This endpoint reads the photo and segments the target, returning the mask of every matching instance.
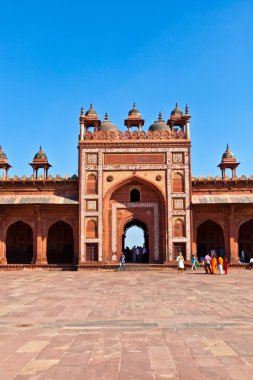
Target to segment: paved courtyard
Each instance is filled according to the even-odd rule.
[[[48,272],[40,270],[34,271],[27,270],[12,272],[0,272],[0,380],[17,379],[59,379],[63,380],[94,379],[119,380],[198,379],[253,379],[253,271],[241,270],[230,270],[228,276],[206,275],[201,271],[194,273],[188,270],[183,274],[179,274],[175,271],[111,272],[82,271],[76,272],[58,271]]]

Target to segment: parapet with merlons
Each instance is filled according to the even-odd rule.
[[[149,132],[141,131],[139,132],[135,131],[129,132],[131,131],[120,132],[122,131],[99,131],[91,132],[87,131],[84,136],[84,140],[96,141],[101,140],[105,141],[108,140],[110,141],[117,140],[131,141],[136,140],[183,140],[187,138],[186,133],[182,130],[176,131],[178,130],[172,130],[170,131],[147,131]]]

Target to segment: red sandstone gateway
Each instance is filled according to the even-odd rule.
[[[114,263],[124,249],[126,231],[133,226],[138,226],[143,230],[147,252],[145,261],[153,265],[173,262],[180,251],[189,262],[192,253],[198,255],[199,259],[212,251],[221,256],[227,255],[231,261],[237,262],[240,250],[244,250],[247,260],[253,255],[253,178],[236,178],[236,168],[239,164],[228,146],[219,165],[223,177],[191,178],[190,151],[191,146],[190,133],[190,117],[187,105],[184,113],[176,106],[166,123],[160,113],[158,118],[147,131],[143,131],[144,121],[134,103],[124,123],[127,129],[122,133],[109,119],[107,114],[102,122],[91,104],[86,114],[81,108],[78,150],[79,175],[65,178],[58,176],[54,178],[48,174],[49,164],[46,154],[40,149],[30,164],[33,168],[33,174],[29,179],[25,176],[8,178],[9,165],[6,154],[0,149],[0,166],[3,170],[3,175],[0,179],[0,253],[1,265],[12,264],[77,264],[99,263],[104,265]],[[232,169],[232,178],[227,178],[226,169]],[[38,176],[38,170],[44,168],[44,175]]]

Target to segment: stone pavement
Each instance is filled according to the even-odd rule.
[[[0,272],[0,380],[47,379],[75,380],[84,379],[126,380],[190,379],[229,379],[240,380],[253,378],[253,271],[239,270],[234,269],[229,272],[228,276],[206,275],[201,270],[196,273],[188,270],[183,274],[179,274],[174,270],[146,272],[126,272],[88,271],[73,272],[61,271],[26,270],[13,272]]]

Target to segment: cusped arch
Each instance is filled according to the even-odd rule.
[[[136,226],[141,228],[145,231],[148,232],[148,227],[144,221],[139,218],[137,219],[131,216],[125,220],[124,221],[123,227],[123,231],[127,232],[126,231],[133,226]]]

